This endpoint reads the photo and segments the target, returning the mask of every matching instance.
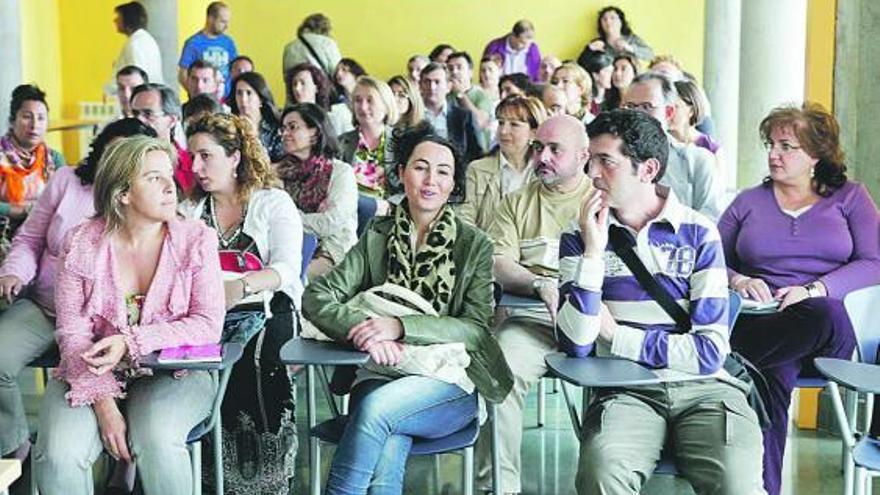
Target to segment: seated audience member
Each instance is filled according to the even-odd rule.
[[[214,95],[222,100],[223,96],[218,89],[220,85],[220,71],[209,62],[202,60],[196,60],[186,71],[187,75],[184,86],[190,99],[201,94],[209,94]]]
[[[685,78],[683,66],[678,59],[671,55],[659,55],[652,58],[648,66],[649,71],[661,74],[665,76],[674,82]]]
[[[336,66],[333,75],[333,81],[335,84],[338,102],[350,103],[355,84],[358,78],[367,74],[366,70],[356,61],[350,58],[342,58]]]
[[[620,108],[622,97],[634,79],[640,72],[640,65],[638,59],[628,53],[615,57],[613,65],[613,71],[611,81],[611,87],[607,92],[603,107],[606,111]]]
[[[391,90],[384,82],[369,76],[361,76],[355,86],[352,105],[355,116],[356,129],[339,136],[340,157],[353,168],[359,190],[358,203],[358,222],[359,234],[363,229],[371,217],[378,215],[383,216],[387,214],[390,207],[388,199],[402,192],[400,182],[395,165],[397,161],[394,155],[395,145],[395,136],[392,125],[398,120],[397,107]]]
[[[8,241],[18,227],[25,219],[55,170],[65,165],[64,155],[46,145],[45,139],[48,126],[48,116],[49,110],[45,93],[36,85],[19,85],[12,91],[9,112],[9,128],[6,134],[0,138],[0,224],[5,224],[4,232],[0,237]]]
[[[185,79],[188,75],[188,69],[197,61],[206,61],[216,68],[218,72],[215,77],[218,82],[217,97],[222,100],[228,97],[231,90],[230,62],[238,56],[237,48],[233,39],[225,33],[229,29],[231,18],[231,8],[221,1],[212,1],[207,7],[204,28],[188,38],[184,43],[178,63],[178,81],[185,86]]]
[[[540,125],[532,145],[532,156],[535,179],[502,199],[487,232],[494,243],[494,275],[504,292],[539,299],[546,305],[539,309],[530,308],[510,310],[495,334],[514,375],[513,390],[497,408],[496,419],[499,431],[504,432],[499,446],[501,478],[504,492],[521,493],[521,453],[524,399],[531,385],[537,382],[546,372],[545,355],[556,350],[553,333],[558,303],[557,285],[559,238],[577,216],[583,201],[593,188],[583,169],[589,157],[587,135],[581,122],[571,116],[563,115],[550,118]],[[480,440],[478,452],[478,488],[490,489],[489,467],[491,463],[487,441]]]
[[[542,102],[546,110],[548,117],[553,116],[566,114],[568,105],[566,91],[560,87],[550,84],[546,84],[542,92]]]
[[[439,44],[432,49],[428,56],[429,62],[433,62],[442,64],[446,63],[448,58],[455,50],[451,45],[447,44]]]
[[[424,120],[424,108],[421,97],[418,92],[417,86],[414,86],[409,79],[399,75],[391,78],[388,82],[389,87],[393,94],[397,105],[399,117],[393,128],[404,130],[415,126]]]
[[[533,24],[529,20],[523,19],[515,23],[510,33],[490,41],[484,49],[483,56],[496,55],[501,58],[501,74],[523,73],[528,75],[532,82],[539,82],[539,67],[541,63],[541,55],[538,45],[534,40],[535,32]]]
[[[653,51],[641,38],[634,34],[626,19],[624,12],[620,8],[613,6],[608,6],[599,11],[597,18],[597,29],[599,36],[590,42],[584,49],[579,59],[588,51],[605,52],[613,58],[622,53],[630,53],[642,60],[650,60],[653,56]]]
[[[548,85],[551,78],[554,72],[562,63],[559,58],[553,55],[546,55],[541,61],[539,69],[538,83]]]
[[[195,186],[195,180],[192,169],[192,157],[186,149],[179,145],[173,131],[180,119],[181,112],[179,102],[173,91],[166,86],[152,83],[148,83],[135,88],[132,94],[131,103],[132,115],[151,127],[156,131],[159,139],[167,142],[175,147],[178,158],[175,162],[174,178],[183,192],[188,193]]]
[[[302,222],[291,197],[282,189],[253,127],[246,118],[228,114],[206,115],[187,128],[188,146],[194,157],[193,168],[198,181],[189,198],[179,209],[185,218],[199,219],[214,230],[221,252],[247,258],[249,267],[244,273],[224,274],[225,304],[230,313],[246,311],[263,313],[267,319],[261,334],[252,337],[245,347],[244,354],[232,371],[222,408],[224,430],[233,433],[258,435],[261,443],[260,452],[273,451],[281,466],[260,466],[262,473],[293,473],[296,445],[293,417],[294,389],[285,367],[279,360],[279,348],[293,336],[295,324],[294,309],[299,307],[303,288],[300,278],[302,249]],[[263,491],[287,494],[288,480],[262,479]],[[238,447],[236,452],[251,462],[259,453]],[[235,476],[240,478],[243,473],[236,471]]]
[[[336,134],[340,135],[353,129],[354,127],[352,122],[353,116],[348,105],[344,103],[335,103],[331,105],[332,84],[326,75],[317,67],[309,63],[300,63],[285,73],[285,82],[288,104],[305,103],[315,103],[327,112]]]
[[[491,101],[495,104],[500,100],[499,85],[501,75],[499,62],[497,57],[493,56],[486,56],[481,59],[479,71],[479,82],[480,88],[484,91]]]
[[[501,99],[505,99],[511,96],[531,96],[534,91],[534,87],[528,77],[528,76],[522,73],[514,73],[500,76],[498,85],[499,95]]]
[[[550,84],[564,90],[568,106],[566,110],[567,114],[576,118],[586,125],[595,117],[590,110],[592,106],[592,80],[588,73],[580,66],[572,62],[565,62],[556,70],[550,80]]]
[[[678,202],[673,192],[658,183],[663,174],[669,149],[665,132],[657,121],[638,111],[618,110],[602,113],[586,128],[590,138],[588,171],[596,189],[584,199],[574,231],[562,235],[560,249],[560,303],[556,333],[559,346],[572,357],[584,357],[594,349],[596,355],[630,359],[654,370],[662,383],[638,387],[600,388],[585,411],[576,485],[579,494],[637,494],[651,475],[665,445],[672,444],[678,468],[697,493],[736,495],[763,494],[760,476],[761,431],[758,420],[747,399],[748,386],[727,373],[722,366],[730,349],[728,342],[728,297],[723,250],[714,222]],[[619,236],[632,246],[635,256],[682,307],[681,322],[666,313],[611,247],[611,236]]]
[[[273,163],[281,159],[285,155],[279,132],[280,122],[272,93],[262,75],[255,72],[248,72],[241,75],[233,81],[230,109],[233,114],[246,117],[257,131],[261,142]]]
[[[146,72],[136,66],[126,66],[119,70],[116,75],[116,95],[121,114],[121,118],[131,117],[131,111],[130,102],[133,89],[138,86],[150,82]]]
[[[131,66],[138,67],[146,74],[141,83],[150,82],[163,83],[161,55],[159,47],[154,37],[146,30],[148,22],[148,15],[146,9],[140,2],[132,1],[115,6],[115,22],[117,32],[125,35],[127,39],[113,65],[113,73],[116,78],[105,85],[105,93],[112,95],[118,87],[119,73],[124,69]]]
[[[699,212],[714,220],[718,218],[722,210],[723,186],[714,157],[708,150],[670,138],[668,142],[669,151],[666,170],[660,180],[662,184],[670,187],[682,204]],[[675,87],[669,79],[660,74],[649,72],[635,78],[624,96],[622,108],[641,111],[650,115],[659,121],[663,128],[667,133],[675,111],[675,107],[678,97]]]
[[[332,28],[330,19],[322,13],[315,13],[306,17],[297,29],[297,38],[284,45],[283,56],[282,73],[286,73],[294,67],[302,63],[310,63],[326,74],[333,74],[337,65],[342,58],[337,43],[330,35]]]
[[[255,65],[252,59],[245,55],[240,55],[230,62],[230,76],[233,81],[240,75],[247,72],[255,72]]]
[[[330,337],[371,354],[371,365],[358,370],[351,393],[350,417],[331,464],[325,493],[329,495],[367,492],[402,493],[405,464],[414,437],[438,438],[460,430],[479,417],[477,394],[495,403],[507,395],[511,385],[510,371],[491,333],[493,302],[491,243],[484,233],[458,219],[447,202],[455,190],[463,188],[463,160],[451,141],[431,133],[428,126],[420,126],[401,137],[400,174],[406,198],[388,218],[376,219],[339,266],[308,286],[304,300],[305,316]],[[395,374],[393,368],[371,366],[396,366],[408,346],[461,343],[467,351],[470,365],[458,366],[445,382],[431,376]],[[361,292],[388,282],[402,287],[427,301],[437,314],[371,318],[351,301]]]
[[[771,424],[764,434],[764,484],[770,495],[780,494],[782,466],[788,426],[788,411],[792,390],[799,375],[814,375],[813,361],[815,357],[851,358],[856,341],[842,301],[847,294],[860,288],[880,283],[880,220],[876,206],[863,185],[847,179],[843,153],[839,140],[839,126],[834,117],[819,105],[807,103],[800,107],[787,106],[774,109],[760,124],[760,132],[768,151],[768,177],[759,185],[740,193],[719,220],[719,227],[727,261],[730,287],[746,298],[766,302],[774,299],[780,302],[778,311],[765,315],[744,315],[739,317],[730,344],[759,368],[768,382],[770,399],[766,405]]]
[[[301,213],[304,232],[317,236],[319,246],[308,266],[308,277],[312,279],[325,273],[341,262],[345,254],[357,241],[357,184],[352,166],[335,158],[339,155],[339,146],[325,112],[315,104],[303,103],[286,108],[282,115],[281,134],[286,156],[277,164],[276,169],[285,189],[290,195]]]
[[[204,94],[195,97],[188,102],[182,112],[183,125],[184,131],[193,122],[205,114],[212,114],[223,113],[222,107],[214,95]]]
[[[431,63],[422,70],[419,88],[425,107],[425,120],[433,127],[437,134],[452,141],[462,152],[465,159],[471,161],[483,155],[485,151],[480,144],[479,129],[471,114],[458,105],[456,99],[448,97],[449,89],[448,70],[445,64]]]
[[[407,61],[407,77],[413,86],[418,87],[421,72],[424,67],[428,65],[431,61],[427,56],[421,55],[414,55]]]
[[[478,86],[472,85],[473,71],[473,64],[470,55],[466,52],[455,52],[447,58],[447,67],[449,74],[450,97],[454,99],[457,105],[471,113],[474,121],[480,130],[481,145],[484,149],[488,149],[491,138],[490,132],[494,124],[493,113],[493,103],[487,94]]]
[[[709,103],[704,93],[697,83],[685,79],[673,82],[679,97],[671,123],[669,131],[679,142],[689,143],[708,150],[717,157],[721,147],[720,143],[709,136],[699,131],[695,126],[711,113]]]
[[[501,101],[496,108],[495,115],[498,122],[497,135],[498,149],[491,155],[468,164],[466,176],[465,200],[455,209],[459,217],[485,231],[494,217],[499,204],[504,197],[520,189],[534,178],[534,168],[531,159],[530,142],[534,139],[537,128],[547,117],[541,102],[532,97],[512,96]]]
[[[614,70],[613,62],[615,58],[604,52],[588,52],[588,55],[581,58],[578,62],[590,75],[592,84],[592,98],[590,111],[593,115],[597,115],[601,109],[605,108],[605,101],[607,97],[607,93],[612,87],[612,77]]]
[[[70,231],[63,245],[55,288],[57,335],[61,361],[43,399],[34,462],[38,489],[43,495],[92,493],[92,465],[104,448],[116,459],[130,464],[136,458],[138,474],[145,493],[192,494],[194,481],[185,442],[191,429],[208,417],[217,384],[207,371],[192,371],[185,374],[143,372],[139,367],[140,359],[163,348],[216,343],[220,340],[224,316],[222,275],[217,257],[217,241],[201,222],[180,219],[176,214],[177,200],[173,171],[176,154],[168,142],[139,135],[112,142],[103,155],[94,180],[94,216]]]
[[[54,287],[63,240],[68,231],[94,214],[92,199],[92,185],[104,148],[116,138],[141,134],[155,137],[155,132],[133,117],[109,123],[92,142],[92,150],[79,167],[62,167],[53,177],[16,235],[0,269],[0,297],[12,304],[0,314],[0,422],[5,426],[0,433],[0,455],[11,455],[23,461],[30,450],[29,431],[17,377],[27,364],[47,350],[55,340],[55,320]]]

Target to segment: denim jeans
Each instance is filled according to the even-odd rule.
[[[217,386],[216,382],[208,372],[198,370],[177,379],[167,372],[136,379],[128,384],[128,399],[118,402],[125,418],[130,452],[134,457],[144,493],[148,495],[188,495],[192,493],[193,478],[185,439],[192,428],[208,417]],[[34,462],[39,490],[42,495],[89,495],[93,493],[92,465],[103,449],[97,419],[91,407],[71,407],[64,396],[69,387],[66,383],[53,379],[49,383],[42,405],[37,443],[34,452]]]
[[[462,429],[478,416],[478,406],[476,393],[469,394],[457,386],[431,378],[416,376],[408,376],[389,382],[372,380],[360,383],[352,392],[352,414],[333,458],[326,489],[325,495],[361,494],[380,495],[390,494],[399,495],[402,491],[405,465],[414,437],[427,438],[440,438]]]
[[[54,318],[47,316],[35,302],[26,298],[19,298],[0,315],[0,455],[6,455],[13,451],[27,439],[29,434],[21,393],[18,383],[18,376],[26,365],[47,350],[54,341],[55,333],[55,323]]]

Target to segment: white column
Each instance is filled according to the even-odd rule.
[[[179,86],[177,82],[177,64],[180,54],[178,47],[178,0],[141,0],[148,14],[148,25],[147,29],[156,40],[159,47],[162,59],[162,72],[165,83],[176,92]]]
[[[742,0],[740,77],[738,171],[738,186],[742,188],[757,184],[767,175],[766,156],[758,131],[759,124],[772,108],[788,103],[801,103],[804,97],[807,7],[807,0]]]
[[[23,74],[22,70],[21,19],[19,0],[0,0],[0,48],[0,87],[0,129],[6,129],[9,117],[9,99],[14,88],[22,83]]]
[[[731,191],[736,190],[737,165],[739,98],[741,3],[737,0],[706,0],[705,9],[704,68],[703,85],[711,106],[712,118],[715,124],[717,136],[722,144],[725,161],[726,190]]]

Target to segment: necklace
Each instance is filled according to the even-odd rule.
[[[232,225],[225,230],[222,230],[217,216],[216,207],[213,196],[209,195],[208,199],[210,211],[210,216],[213,228],[217,231],[219,244],[222,249],[226,249],[235,244],[242,232],[243,226],[243,221],[246,214],[246,210],[245,206],[242,206],[242,221]]]

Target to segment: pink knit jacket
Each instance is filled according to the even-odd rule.
[[[104,397],[123,397],[125,384],[109,372],[97,376],[90,372],[81,355],[102,337],[123,334],[128,347],[128,359],[136,368],[139,358],[159,349],[187,344],[198,345],[218,342],[221,335],[225,311],[222,277],[217,250],[217,235],[201,221],[177,219],[167,223],[167,233],[153,279],[146,294],[141,313],[140,325],[128,325],[123,290],[117,286],[114,273],[115,259],[104,219],[92,219],[71,230],[65,240],[59,264],[55,290],[57,337],[62,360],[54,376],[69,383],[70,389],[66,396],[72,407],[89,405]]]

